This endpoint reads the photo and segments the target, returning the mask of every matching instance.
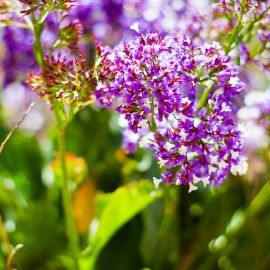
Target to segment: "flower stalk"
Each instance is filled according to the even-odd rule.
[[[68,240],[68,246],[71,253],[74,261],[74,265],[72,269],[77,270],[79,269],[78,260],[80,250],[79,243],[79,239],[73,214],[72,209],[72,198],[68,186],[68,181],[69,181],[65,156],[66,155],[65,136],[65,126],[69,120],[64,116],[58,101],[53,101],[52,105],[57,122],[57,126],[58,132],[57,131],[58,143],[58,149],[60,157],[62,176],[61,188],[62,196],[62,203],[64,211],[66,236]],[[33,26],[34,41],[33,48],[35,55],[37,61],[41,69],[44,70],[44,66],[45,64],[44,59],[44,55],[40,39],[43,27],[43,20],[37,19],[36,20],[33,14],[32,18],[34,27]]]
[[[66,233],[68,239],[69,245],[70,250],[71,250],[74,262],[74,268],[75,270],[79,269],[78,266],[79,243],[79,241],[75,223],[73,216],[72,210],[72,206],[71,195],[69,191],[68,184],[68,178],[66,162],[65,155],[66,151],[65,142],[65,129],[62,127],[58,127],[58,148],[60,157],[62,176],[62,181],[61,185],[62,191],[62,202],[64,210],[65,215],[65,219]]]

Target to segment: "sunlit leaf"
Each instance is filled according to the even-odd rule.
[[[108,196],[105,197],[108,203],[105,207],[100,217],[99,224],[96,232],[90,242],[90,255],[80,260],[82,270],[89,270],[93,267],[96,260],[99,254],[102,249],[108,242],[115,233],[127,222],[151,203],[160,197],[160,192],[156,191],[153,184],[148,181],[141,181],[139,182],[130,184],[126,186],[118,188],[115,192],[112,193],[111,197],[108,201]],[[102,200],[102,196],[98,200]]]

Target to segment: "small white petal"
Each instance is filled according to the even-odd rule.
[[[195,118],[194,121],[194,126],[197,127],[198,127],[198,126],[201,122],[202,121],[198,118]]]
[[[230,151],[232,159],[237,159],[239,156],[239,152],[234,151]]]
[[[139,24],[140,23],[137,22],[133,23],[130,27],[130,29],[136,31],[138,34],[139,32]]]
[[[203,182],[204,187],[205,187],[210,184],[209,178],[207,177],[203,177],[201,181]]]
[[[189,183],[189,189],[188,193],[189,193],[198,189],[198,187],[194,185],[192,184],[194,183]]]
[[[139,146],[143,148],[149,148],[150,146],[153,142],[154,138],[154,134],[151,132],[151,133],[146,134],[148,135],[142,135],[140,139],[139,140]]]
[[[213,99],[209,99],[208,102],[208,103],[211,108],[214,104],[214,100]]]
[[[209,178],[207,177],[203,177],[201,178],[196,176],[196,174],[193,178],[193,180],[194,178],[193,183],[196,184],[200,182],[202,182],[204,186],[205,187],[210,184]]]
[[[196,184],[201,181],[201,178],[196,176],[195,174],[193,178],[193,183]]]
[[[179,120],[184,121],[188,118],[182,113],[179,113],[178,116]]]
[[[230,112],[231,110],[231,108],[224,102],[223,101],[222,106],[221,112]]]
[[[211,164],[217,164],[218,162],[218,157],[215,155],[210,155],[210,160]]]
[[[162,180],[155,177],[153,177],[153,182],[156,188],[157,189],[162,182]]]
[[[240,174],[238,175],[242,175],[246,174],[248,169],[248,165],[246,157],[241,156],[240,159],[239,164],[237,165],[233,165],[231,168],[231,173],[235,175]]]
[[[142,120],[141,120],[138,126],[142,129],[148,129],[149,131],[149,124],[148,120],[144,119]]]
[[[158,158],[158,163],[160,167],[166,167],[166,165],[167,161],[162,159],[163,158]]]
[[[195,159],[193,158],[197,157],[198,153],[196,152],[187,152],[187,159],[190,160]]]
[[[212,173],[216,172],[217,170],[217,168],[213,166],[210,165],[209,168],[209,174]]]
[[[180,131],[180,135],[184,141],[185,140],[186,140],[188,134],[183,131]]]
[[[190,104],[191,102],[188,97],[185,97],[181,99],[181,103],[183,104],[187,103]]]
[[[218,163],[219,169],[221,169],[225,168],[229,165],[222,159],[219,164]]]
[[[168,151],[172,150],[174,148],[174,144],[170,143],[171,142],[166,142],[165,147]]]
[[[179,148],[178,152],[182,155],[186,155],[187,151],[187,147],[183,145]]]
[[[229,81],[229,85],[230,83],[233,87],[237,85],[239,82],[240,81],[238,77],[231,77]]]
[[[121,113],[118,119],[118,124],[120,127],[127,128],[128,126],[128,121],[126,120],[124,115],[122,114]]]

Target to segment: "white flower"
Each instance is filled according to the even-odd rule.
[[[178,116],[179,120],[184,121],[188,118],[182,113],[179,113]]]
[[[230,112],[231,110],[231,108],[224,102],[223,101],[222,106],[221,112]]]
[[[201,122],[202,121],[198,118],[195,118],[194,121],[194,126],[197,127],[198,127],[198,126]]]
[[[238,118],[241,118],[239,119],[247,121],[253,119],[258,119],[261,115],[261,113],[259,109],[255,107],[243,107],[239,109],[237,113]]]
[[[229,164],[225,162],[223,158],[218,165],[220,170],[221,169],[226,168],[228,165]]]
[[[158,159],[158,163],[160,167],[161,169],[161,167],[165,167],[167,162],[167,161],[162,159],[162,158],[159,157]]]
[[[156,188],[157,189],[162,182],[162,180],[155,177],[153,177],[153,182]]]
[[[182,144],[178,151],[181,155],[186,155],[187,151],[187,147],[183,145]]]
[[[140,23],[137,22],[133,23],[130,27],[130,29],[136,31],[138,34],[139,32],[139,24]]]
[[[180,102],[182,103],[180,104],[186,104],[184,103],[190,104],[191,102],[188,97],[183,97],[185,98],[182,98]]]
[[[205,187],[210,184],[209,178],[207,177],[203,177],[204,178],[201,178],[202,183],[203,182],[204,187]]]
[[[149,124],[148,120],[144,119],[140,121],[139,126],[141,129],[145,130],[149,130]]]
[[[240,81],[238,77],[231,77],[229,81],[229,85],[230,83],[232,87],[233,85],[233,87],[237,85],[239,82]]]
[[[141,136],[140,140],[139,141],[139,146],[143,148],[149,148],[149,147],[153,141],[154,139],[154,135],[152,131],[151,133],[149,133],[146,135]]]
[[[248,169],[248,167],[247,158],[243,156],[242,157],[241,155],[240,160],[238,165],[233,165],[231,168],[231,173],[234,175],[238,175],[236,174],[242,175],[246,174]]]
[[[180,131],[180,135],[183,140],[186,140],[188,134],[183,131]]]
[[[189,189],[188,193],[189,193],[198,189],[198,187],[194,185],[192,184],[194,183],[189,183]]]
[[[171,142],[166,142],[165,146],[166,150],[170,151],[170,150],[174,148],[174,144],[170,143]]]
[[[230,151],[232,159],[237,159],[239,156],[239,152],[234,151]]]
[[[209,174],[214,173],[218,170],[217,169],[216,167],[210,165],[208,168],[209,168]]]
[[[127,128],[128,126],[128,121],[126,120],[124,115],[123,114],[120,114],[119,118],[118,116],[118,125],[123,128]]]
[[[204,186],[205,187],[210,184],[209,178],[207,177],[203,177],[201,178],[196,176],[196,174],[193,178],[193,180],[194,178],[193,183],[196,184],[200,182],[202,182]]]
[[[211,164],[217,164],[218,162],[218,157],[215,155],[210,155],[210,160]]]
[[[123,134],[127,140],[131,143],[137,144],[139,139],[139,134],[133,132],[127,129],[125,130],[124,130]]]
[[[193,179],[193,183],[196,184],[201,181],[201,178],[200,178],[195,175],[194,175]]]

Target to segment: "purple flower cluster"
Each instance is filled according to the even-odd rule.
[[[129,146],[129,150],[134,150],[134,144],[138,143],[142,147],[153,150],[154,155],[163,171],[161,179],[154,179],[156,183],[163,182],[179,184],[189,184],[191,190],[195,190],[198,182],[217,185],[221,183],[229,173],[244,173],[246,169],[245,159],[241,156],[242,146],[241,134],[231,114],[231,99],[242,91],[244,86],[238,77],[238,72],[236,67],[224,53],[217,43],[208,44],[198,47],[193,44],[187,35],[163,36],[159,34],[148,33],[144,35],[140,34],[133,40],[122,43],[114,49],[99,47],[99,56],[97,63],[99,69],[98,76],[98,85],[95,95],[98,103],[102,106],[113,108],[126,118],[128,131],[125,131],[125,145]],[[130,144],[127,140],[131,134]]]
[[[23,81],[26,77],[26,73],[36,70],[37,68],[35,57],[32,50],[33,36],[31,32],[27,29],[12,27],[5,27],[3,31],[3,40],[6,47],[5,53],[2,62],[4,73],[4,86],[14,81],[18,80]]]

